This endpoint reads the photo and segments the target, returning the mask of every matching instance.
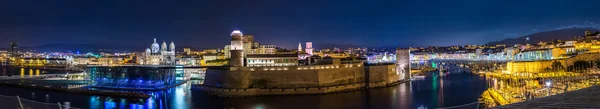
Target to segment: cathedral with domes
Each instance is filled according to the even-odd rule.
[[[171,40],[171,42],[168,48],[167,45],[165,41],[162,42],[162,45],[158,46],[160,45],[156,42],[156,38],[154,38],[154,42],[152,43],[151,47],[146,49],[144,53],[143,53],[141,57],[140,64],[147,65],[176,65],[175,49],[175,45]]]

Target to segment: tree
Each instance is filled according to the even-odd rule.
[[[594,61],[595,66],[598,68],[600,68],[600,60],[595,60],[597,61]]]
[[[553,71],[555,71],[564,70],[564,66],[559,62],[558,61],[554,61],[551,66]]]
[[[591,67],[590,63],[588,61],[584,61],[580,60],[579,61],[575,61],[573,65],[569,66],[567,69],[570,71],[578,72],[582,72]]]

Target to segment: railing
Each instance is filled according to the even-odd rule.
[[[79,108],[71,107],[70,105],[66,105],[58,103],[50,103],[40,102],[32,100],[25,99],[21,98],[18,96],[10,96],[0,95],[0,101],[2,104],[2,108],[11,109],[81,109]]]

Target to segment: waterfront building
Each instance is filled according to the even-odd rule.
[[[198,55],[186,55],[179,57],[179,61],[177,61],[177,65],[190,66],[199,66],[201,62],[200,63],[201,59]]]
[[[16,65],[27,66],[64,66],[68,65],[68,61],[66,59],[62,58],[33,58],[28,57],[24,58],[16,59],[19,61],[16,61]]]
[[[250,67],[257,66],[297,66],[298,64],[298,58],[296,54],[248,54],[246,57],[246,66]]]
[[[171,42],[167,50],[167,45],[163,40],[162,46],[158,46],[160,45],[156,42],[156,39],[154,39],[154,41],[151,46],[151,47],[146,49],[145,53],[140,56],[142,62],[141,63],[141,64],[146,65],[175,65],[177,60],[175,56],[175,46],[173,42]]]
[[[543,60],[551,60],[553,56],[552,55],[552,49],[529,49],[524,51],[523,51],[520,53],[518,53],[515,59],[515,60],[522,61],[526,61]]]
[[[75,65],[121,65],[125,63],[125,61],[126,61],[124,56],[103,56],[99,57],[91,56],[73,56],[72,59],[72,64]]]
[[[91,66],[87,68],[91,82],[92,87],[106,88],[127,89],[159,89],[167,87],[176,84],[176,73],[177,68],[172,66],[160,66],[156,65],[150,66],[145,66]]]

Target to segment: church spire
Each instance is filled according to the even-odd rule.
[[[169,51],[173,51],[174,53],[175,49],[175,45],[173,41],[172,40],[169,46]]]
[[[302,47],[300,42],[299,41],[298,48],[298,52],[302,52]]]
[[[165,41],[162,42],[161,51],[167,51],[167,46]]]

